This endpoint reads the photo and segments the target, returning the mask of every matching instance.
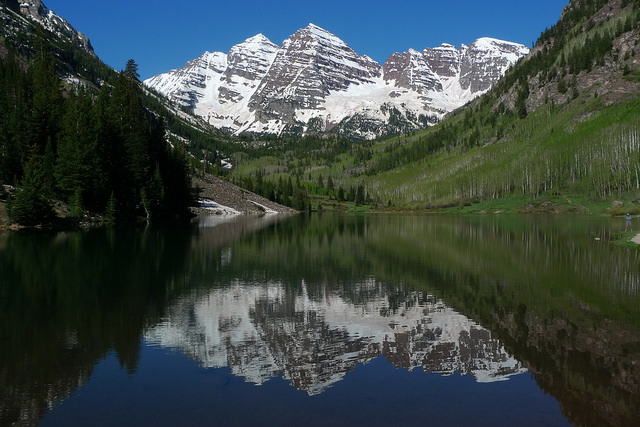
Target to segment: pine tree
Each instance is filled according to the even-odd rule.
[[[23,174],[23,166],[28,147],[27,120],[31,113],[31,83],[18,61],[19,61],[10,50],[5,59],[0,58],[0,179],[6,183],[17,185],[16,179],[20,179]]]
[[[45,147],[43,159],[43,180],[42,193],[47,197],[51,197],[54,195],[55,179],[54,173],[55,165],[55,160],[56,156],[53,147],[52,137],[49,137],[47,143]]]
[[[58,148],[58,156],[55,173],[58,186],[62,194],[68,198],[74,196],[76,192],[80,193],[82,200],[86,200],[90,208],[97,211],[104,205],[104,198],[100,197],[104,192],[101,185],[102,177],[101,166],[99,160],[100,153],[97,146],[97,141],[95,112],[91,98],[85,93],[71,95],[67,103],[67,107],[63,122],[63,129]]]
[[[18,189],[9,204],[9,217],[14,222],[25,225],[33,225],[46,222],[52,217],[52,210],[46,198],[43,196],[42,191],[44,182],[43,177],[43,156],[39,154],[39,148],[34,145],[30,150],[27,163],[25,165],[25,173]]]
[[[83,210],[83,206],[81,193],[79,189],[76,190],[69,203],[70,209],[70,217],[78,219],[82,218]]]
[[[143,106],[141,100],[141,89],[135,62],[131,60],[127,64],[127,68],[121,72],[111,97],[110,117],[115,129],[117,138],[112,149],[113,158],[112,159],[114,190],[122,208],[130,215],[134,213],[137,205],[141,202],[141,192],[148,180],[149,172],[149,162],[148,127]]]
[[[43,30],[39,28],[36,46],[37,52],[27,73],[32,83],[32,96],[31,115],[27,117],[28,123],[27,131],[29,139],[29,145],[37,145],[40,153],[44,153],[45,147],[48,142],[52,142],[54,151],[58,148],[55,139],[60,129],[59,125],[62,112],[63,99],[61,89],[61,81],[56,72],[53,58],[48,51],[44,42]]]
[[[110,95],[106,86],[103,86],[100,91],[96,102],[94,106],[94,110],[96,133],[96,145],[98,161],[99,175],[98,186],[100,190],[96,194],[96,211],[100,211],[100,207],[104,207],[105,200],[111,199],[115,190],[123,188],[122,179],[123,165],[120,165],[124,158],[122,143],[116,131],[116,127],[111,113],[112,109]]]
[[[356,205],[361,205],[365,204],[365,194],[363,185],[359,185],[357,188],[355,200]]]

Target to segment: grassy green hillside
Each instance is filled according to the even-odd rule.
[[[355,201],[354,193],[360,185],[365,189],[365,203],[376,208],[503,210],[546,210],[586,212],[603,209],[614,200],[623,200],[627,207],[640,203],[640,140],[640,2],[625,0],[583,0],[571,2],[556,25],[544,31],[529,57],[522,60],[487,94],[450,115],[440,124],[428,129],[388,140],[347,144],[337,139],[328,139],[277,148],[274,143],[268,156],[238,158],[233,176],[238,181],[259,175],[261,180],[274,182],[291,177],[298,178],[313,196],[311,204],[329,206],[345,199]],[[326,185],[330,176],[332,187]]]

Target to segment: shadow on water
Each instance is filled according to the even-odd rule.
[[[381,319],[411,312],[412,305],[429,307],[440,302],[486,328],[501,345],[534,375],[539,386],[557,399],[564,415],[574,424],[640,424],[640,252],[610,245],[610,234],[619,224],[601,218],[501,216],[471,217],[423,216],[336,216],[324,214],[311,216],[242,218],[227,222],[222,217],[186,226],[160,229],[102,230],[80,233],[16,233],[0,238],[0,423],[35,424],[47,411],[87,383],[96,364],[113,350],[122,368],[133,374],[138,367],[141,341],[151,337],[177,312],[219,291],[268,284],[267,291],[279,293],[276,301],[269,295],[253,300],[249,318],[272,347],[291,353],[302,341],[314,339],[311,333],[283,334],[278,325],[290,319],[292,325],[320,325],[299,308],[302,294],[308,307],[338,294],[345,307],[364,307],[383,294],[385,305],[378,312]],[[359,341],[362,354],[382,354],[389,362],[401,367],[426,366],[411,354],[402,354],[397,336],[392,344]],[[468,333],[487,341],[479,327]],[[297,386],[308,391],[314,386],[300,381]],[[324,340],[338,340],[334,335],[321,334]],[[234,325],[217,325],[219,331]]]

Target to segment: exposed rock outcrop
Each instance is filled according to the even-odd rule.
[[[261,34],[233,47],[228,54],[208,52],[179,69],[155,76],[145,81],[146,85],[159,91],[184,107],[190,108],[213,125],[237,134],[245,132],[263,134],[320,133],[330,131],[351,137],[374,138],[385,134],[406,132],[436,122],[449,112],[488,90],[504,73],[506,69],[529,52],[524,45],[487,38],[480,39],[468,46],[462,45],[460,49],[447,44],[420,52],[411,49],[407,52],[392,54],[382,66],[367,56],[358,54],[337,36],[313,24],[306,27],[299,30],[278,47]]]
[[[207,175],[203,178],[196,178],[193,183],[200,189],[199,196],[203,199],[213,201],[222,206],[244,214],[261,214],[270,212],[283,213],[295,213],[296,211],[285,206],[276,203],[256,194],[236,186],[213,175]],[[198,213],[202,214],[207,213],[207,209],[197,209]]]

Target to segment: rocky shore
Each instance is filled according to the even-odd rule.
[[[261,196],[236,186],[213,175],[206,175],[204,178],[200,177],[194,177],[193,184],[199,189],[200,207],[193,208],[194,213],[199,215],[214,214],[253,214],[276,213],[296,213],[296,211],[288,207],[273,202]]]

